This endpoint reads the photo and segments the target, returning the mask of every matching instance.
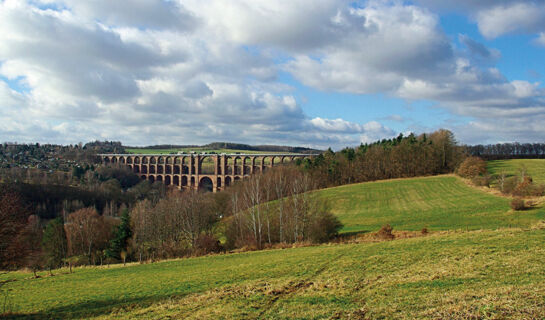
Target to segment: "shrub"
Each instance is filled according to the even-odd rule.
[[[456,171],[459,176],[466,178],[472,178],[481,175],[485,175],[487,172],[486,166],[486,162],[482,159],[478,157],[468,157],[460,164]]]
[[[534,185],[534,190],[535,194],[533,195],[538,196],[544,196],[545,194],[545,184],[540,184],[538,185]]]
[[[537,203],[534,201],[530,200],[526,200],[525,203],[526,208],[531,208],[535,206],[536,206]]]
[[[63,262],[68,264],[69,266],[70,273],[72,273],[72,268],[75,267],[84,265],[88,264],[88,257],[84,255],[77,255],[75,256],[68,257],[64,259],[63,258]]]
[[[105,257],[107,258],[104,258],[103,263],[107,265],[114,264],[118,263],[119,261],[120,260],[113,258],[109,257]]]
[[[472,179],[472,183],[476,186],[481,186],[490,187],[491,178],[490,175],[485,175],[483,176],[474,176]]]
[[[503,190],[500,190],[505,194],[512,194],[518,184],[518,177],[510,177],[506,179],[503,185]]]
[[[221,245],[219,240],[213,235],[206,234],[203,234],[199,235],[195,242],[195,253],[198,254],[205,254],[219,252],[223,249]]]
[[[387,224],[383,226],[382,227],[377,233],[376,236],[380,239],[390,240],[395,238],[395,237],[392,232],[393,230],[393,228],[388,224]]]
[[[325,211],[315,215],[309,230],[309,237],[312,242],[317,243],[321,243],[329,241],[332,238],[337,235],[339,230],[344,226],[338,219],[335,215],[328,211]]]
[[[522,182],[518,183],[512,192],[513,195],[522,197],[527,196],[542,196],[544,192],[545,188],[542,184],[538,185],[534,184],[532,178],[529,176],[525,176]]]
[[[518,211],[523,210],[526,208],[524,200],[523,200],[519,198],[516,198],[511,201],[511,208]]]

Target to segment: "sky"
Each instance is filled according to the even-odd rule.
[[[113,140],[136,146],[159,144],[202,144],[217,141],[300,146],[337,149],[413,132],[417,134],[444,128],[452,131],[460,143],[544,142],[545,136],[545,1],[518,0],[415,0],[411,1],[273,0],[0,0],[0,142],[72,144],[97,140]]]

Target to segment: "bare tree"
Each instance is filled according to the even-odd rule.
[[[304,231],[306,225],[309,201],[309,195],[308,193],[311,189],[311,183],[308,175],[304,174],[299,174],[293,178],[291,186],[291,197],[292,207],[293,229],[294,241],[298,241],[304,237],[303,231]]]
[[[504,189],[507,176],[506,172],[503,170],[502,170],[499,175],[497,179],[498,181],[498,186],[501,192],[504,192]]]
[[[103,217],[98,214],[94,208],[84,208],[70,214],[65,225],[67,235],[69,251],[70,255],[83,255],[87,256],[89,264],[93,263],[93,255],[107,245],[107,244],[111,237],[112,225],[104,220]]]
[[[189,192],[185,192],[185,193],[174,195],[162,201],[165,202],[172,203],[171,212],[172,220],[177,221],[178,229],[181,234],[181,240],[189,241],[194,248],[198,236],[203,232],[207,231],[215,220],[211,199],[204,194]]]
[[[150,220],[151,212],[153,208],[149,200],[142,200],[144,201],[139,201],[131,211],[130,216],[132,236],[131,241],[131,246],[138,255],[139,262],[143,262],[143,258],[146,254],[146,244],[151,241],[151,235],[152,225]]]
[[[262,242],[262,230],[263,226],[261,218],[262,209],[260,205],[263,199],[262,184],[262,175],[254,175],[245,181],[243,189],[243,198],[245,202],[245,206],[248,208],[250,215],[250,227],[253,233],[254,239],[258,248],[261,248]]]
[[[279,169],[275,170],[272,178],[272,182],[275,194],[276,199],[278,199],[278,203],[277,206],[278,210],[279,228],[279,241],[284,243],[284,198],[287,192],[286,187],[287,178],[285,174],[286,172],[285,168],[281,167]]]
[[[34,277],[37,277],[37,272],[43,267],[44,263],[43,254],[41,248],[42,235],[43,233],[42,228],[39,217],[35,215],[31,215],[25,228],[25,233],[23,236],[24,240],[28,247],[28,252],[25,258],[25,265],[34,272]]]
[[[208,195],[194,192],[173,192],[153,206],[149,201],[140,201],[131,212],[131,219],[133,234],[130,245],[139,256],[141,262],[144,256],[151,255],[152,260],[156,257],[167,258],[181,256],[190,252],[194,249],[201,234],[209,233],[211,228],[218,218],[212,198]]]
[[[10,269],[21,265],[29,250],[29,246],[24,240],[25,231],[29,214],[20,197],[15,193],[7,191],[1,190],[0,199],[0,269]]]
[[[524,181],[524,179],[527,175],[528,171],[527,166],[524,164],[522,164],[517,170],[517,172],[520,177],[520,181]]]

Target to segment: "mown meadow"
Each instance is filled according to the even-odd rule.
[[[504,227],[526,227],[541,219],[545,219],[545,210],[538,208],[521,212],[515,212],[510,210],[508,198],[500,197],[469,186],[454,175],[439,176],[407,179],[397,179],[348,185],[316,191],[315,195],[328,200],[332,210],[344,225],[341,233],[375,232],[385,224],[390,224],[395,230],[420,230],[424,228],[431,230],[451,230],[462,229],[466,230],[487,229],[494,229]]]
[[[545,317],[545,249],[543,245],[545,230],[537,228],[443,233],[436,233],[424,237],[375,243],[339,244],[202,257],[139,265],[78,268],[72,275],[63,270],[56,271],[56,275],[33,279],[27,273],[18,273],[18,280],[7,284],[12,312],[11,318],[53,318],[74,319],[87,318],[110,319],[157,318],[204,319],[333,319],[337,318],[368,319],[392,318],[403,319],[423,318],[434,319],[492,319],[517,318],[535,319]]]
[[[487,168],[490,173],[494,175],[498,175],[504,172],[508,176],[512,176],[518,173],[522,169],[526,171],[528,175],[532,177],[534,182],[541,183],[545,183],[545,159],[510,159],[508,160],[502,160],[488,161],[487,164],[488,164]]]

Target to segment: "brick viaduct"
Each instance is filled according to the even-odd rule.
[[[150,154],[100,154],[103,163],[117,163],[127,165],[131,170],[142,178],[151,182],[160,181],[167,186],[171,185],[181,189],[193,189],[206,188],[214,192],[222,190],[234,182],[255,173],[262,173],[268,168],[290,161],[316,156],[311,154],[170,154],[166,155]]]

